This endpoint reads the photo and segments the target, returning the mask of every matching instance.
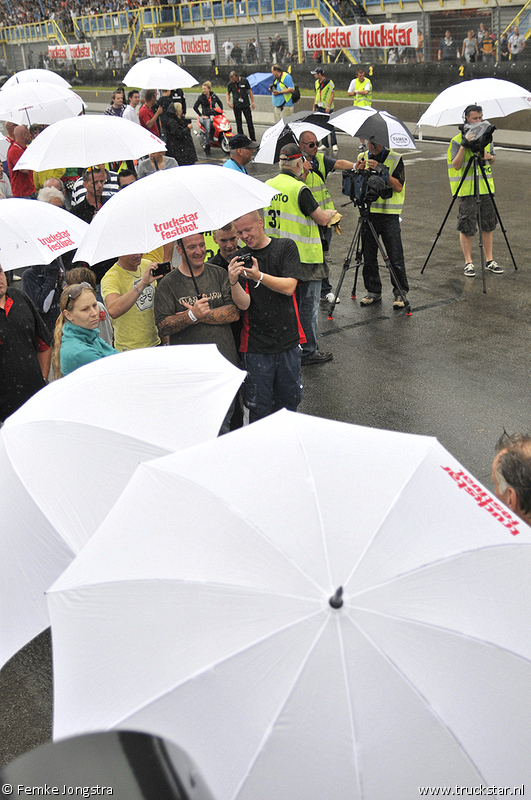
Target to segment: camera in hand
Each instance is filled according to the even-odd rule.
[[[487,120],[482,121],[474,124],[466,123],[459,127],[462,133],[462,145],[473,152],[482,154],[485,147],[491,143],[493,139],[493,134],[497,127],[493,125]]]
[[[153,277],[162,277],[171,272],[172,266],[171,262],[160,262],[156,268],[151,270]]]
[[[383,164],[378,164],[376,168],[367,168],[363,170],[355,171],[354,169],[342,172],[342,193],[350,198],[352,202],[359,206],[368,205],[379,198],[388,199],[392,196],[393,190],[388,186],[389,176],[389,169]]]
[[[242,253],[238,254],[238,259],[243,262],[245,267],[252,269],[253,264],[252,262],[253,256],[249,253]]]

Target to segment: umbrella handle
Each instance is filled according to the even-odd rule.
[[[340,586],[335,593],[329,600],[330,606],[334,609],[338,609],[342,607],[343,603],[342,594],[343,596],[343,587]]]

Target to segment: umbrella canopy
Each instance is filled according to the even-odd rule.
[[[250,85],[254,95],[270,95],[269,88],[274,79],[273,78],[271,72],[256,72],[246,77]]]
[[[197,85],[198,81],[188,72],[168,59],[161,57],[150,57],[137,62],[125,75],[123,82],[126,86],[150,89],[168,90],[178,88],[188,88]]]
[[[0,665],[49,624],[44,593],[94,533],[141,462],[188,447],[216,436],[244,375],[221,356],[214,344],[133,350],[99,360],[81,368],[44,388],[8,419],[0,430],[0,495],[2,499],[2,525],[0,531],[3,577],[0,586]],[[152,507],[158,499],[144,493],[136,502]]]
[[[531,109],[531,92],[524,88],[512,82],[495,78],[482,78],[462,82],[449,87],[439,94],[419,119],[419,125],[441,126],[446,125],[457,125],[463,123],[464,119],[463,114],[465,108],[473,103],[482,106],[484,118],[492,118],[503,117],[518,111]]]
[[[45,83],[60,86],[68,90],[72,86],[63,77],[56,73],[49,70],[36,68],[23,70],[14,74],[6,81],[2,87],[2,91],[11,86],[23,83]]]
[[[273,188],[250,176],[215,165],[201,165],[161,171],[148,176],[117,193],[97,212],[77,253],[76,259],[93,264],[114,256],[118,253],[128,253],[131,248],[131,231],[135,231],[134,242],[138,252],[148,252],[164,243],[197,233],[217,229],[247,212],[267,206],[276,192]]]
[[[148,153],[166,150],[166,145],[157,136],[133,122],[108,115],[85,115],[54,123],[44,130],[26,149],[17,163],[15,169],[32,169],[38,171],[61,167],[88,167],[107,162],[138,158]]]
[[[399,149],[416,149],[414,142],[406,126],[396,117],[385,111],[379,111],[366,107],[356,107],[335,112],[330,116],[330,121],[335,127],[339,128],[352,136],[368,139],[373,138],[375,142],[388,148]]]
[[[81,98],[69,89],[48,83],[35,82],[16,84],[0,92],[0,119],[12,121],[16,124],[50,124],[59,120],[76,116],[83,111],[84,104]]]
[[[59,255],[77,248],[88,229],[88,224],[63,209],[44,202],[37,202],[28,199],[12,198],[9,203],[0,201],[0,263],[5,271],[38,264],[49,264]]]
[[[345,800],[393,800],[418,796],[418,786],[524,783],[531,778],[529,581],[531,576],[531,530],[481,487],[435,439],[364,428],[284,411],[205,445],[140,466],[125,492],[92,540],[48,593],[53,635],[55,737],[108,728],[145,730],[182,744],[197,763],[217,800]],[[149,509],[137,501],[147,493],[159,501]],[[323,441],[333,458],[323,459]]]
[[[6,137],[0,134],[0,159],[4,162],[7,158],[7,153],[10,144]]]
[[[328,124],[329,115],[301,112],[280,121],[266,130],[261,140],[259,149],[254,159],[255,162],[270,164],[278,163],[281,149],[285,144],[298,143],[299,136],[305,131],[311,131],[319,141],[333,131],[333,126]]]

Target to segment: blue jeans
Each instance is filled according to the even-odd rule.
[[[267,416],[282,408],[296,412],[302,396],[301,373],[301,348],[298,346],[279,353],[265,354],[243,353],[242,358],[243,367],[248,373],[244,383],[244,404],[249,410],[249,418],[251,423]]]
[[[380,214],[370,213],[369,218],[373,225],[377,235],[380,239],[397,276],[402,293],[407,294],[409,287],[407,280],[401,236],[399,214]],[[370,230],[364,225],[362,231],[363,275],[364,284],[369,295],[380,297],[382,292],[382,285],[378,265],[378,246]],[[391,273],[391,279],[393,284],[395,297],[399,295],[398,289]]]
[[[304,281],[299,284],[297,291],[297,300],[299,311],[299,317],[306,339],[306,343],[302,345],[302,358],[307,358],[315,355],[317,351],[317,333],[318,313],[321,289],[321,279],[317,280]]]

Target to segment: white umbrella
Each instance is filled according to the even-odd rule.
[[[385,111],[379,111],[375,109],[366,107],[354,107],[349,109],[336,112],[330,116],[330,122],[336,127],[346,132],[352,136],[358,136],[365,139],[374,138],[376,142],[389,148],[398,149],[416,149],[414,142],[406,126],[396,117]]]
[[[119,118],[106,115],[84,115],[84,116],[61,120],[46,128],[27,148],[17,163],[15,169],[32,169],[38,171],[61,167],[87,167],[107,162],[138,158],[151,152],[166,151],[166,146],[157,136],[133,122]]]
[[[163,57],[152,57],[141,60],[132,66],[123,79],[123,83],[127,86],[148,89],[155,89],[166,90],[178,88],[188,88],[198,84],[197,80],[189,73],[176,64]]]
[[[44,69],[37,68],[22,70],[14,74],[6,81],[2,87],[2,91],[11,86],[22,83],[45,83],[60,86],[67,89],[71,88],[71,84],[66,81],[63,77],[52,71]]]
[[[76,116],[82,112],[84,104],[81,98],[69,89],[51,84],[37,82],[16,84],[0,92],[0,119],[12,121],[17,124],[31,124],[36,123],[49,124],[68,117]]]
[[[66,211],[50,204],[27,199],[13,198],[8,202],[0,202],[0,263],[5,271],[38,264],[49,264],[59,255],[77,248],[84,235],[88,230],[88,224]]]
[[[0,159],[4,162],[7,158],[7,152],[9,148],[10,144],[6,137],[0,134]]]
[[[44,593],[91,537],[123,490],[138,464],[215,437],[244,375],[220,355],[215,345],[182,346],[133,350],[94,362],[45,387],[9,418],[0,430],[0,495],[2,499],[0,610],[0,665],[49,624]],[[145,494],[136,498],[135,506],[155,507],[159,498]]]
[[[512,113],[522,110],[529,110],[531,106],[531,92],[524,88],[512,82],[495,78],[482,78],[462,82],[449,87],[439,94],[420,118],[418,124],[434,126],[453,125],[461,124],[464,120],[463,113],[465,108],[473,103],[482,106],[484,118],[491,118],[504,117]]]
[[[530,745],[531,628],[530,624],[531,530],[476,482],[435,439],[358,427],[284,411],[205,445],[140,466],[125,492],[92,540],[48,593],[53,635],[55,737],[111,728],[149,731],[185,746],[218,800],[362,800],[411,800],[422,786],[528,783],[531,778]],[[343,586],[343,605],[335,609],[329,601]],[[153,507],[137,501],[146,495],[158,497]]]
[[[218,229],[239,216],[268,205],[277,190],[254,178],[216,165],[193,165],[154,173],[127,187],[114,196],[97,212],[75,258],[93,264],[131,250],[131,231],[134,231],[134,243],[139,252],[148,252],[164,243],[197,233]]]

